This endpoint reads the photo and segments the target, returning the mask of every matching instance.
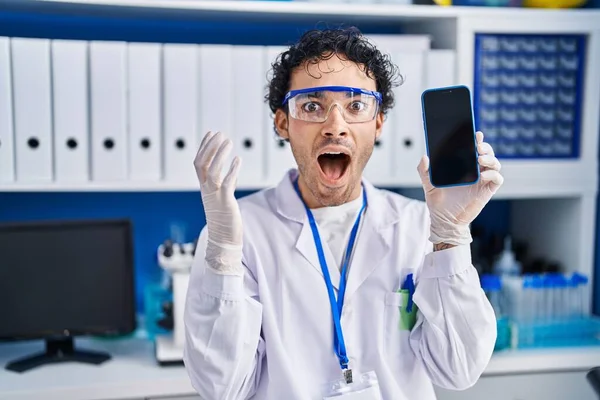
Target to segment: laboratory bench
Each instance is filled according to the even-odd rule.
[[[76,339],[76,347],[82,350],[94,350],[110,352],[112,359],[98,366],[75,363],[54,364],[41,367],[19,374],[3,369],[7,362],[41,351],[44,343],[40,341],[5,343],[0,344],[0,400],[199,400],[182,365],[159,366],[154,357],[154,343],[148,339],[138,336],[124,339]],[[577,398],[579,400],[596,399],[585,379],[585,372],[600,364],[600,346],[593,347],[504,351],[496,353],[480,381],[472,388],[462,392],[438,390],[439,400],[468,399],[481,399],[484,394],[486,399],[520,399],[524,400]]]
[[[76,349],[108,352],[113,357],[108,361],[98,366],[76,363],[52,364],[33,369],[21,374],[3,369],[7,362],[43,351],[43,341],[5,343],[0,344],[0,364],[3,368],[0,372],[0,400],[7,400],[159,400],[193,398],[194,391],[183,366],[159,366],[154,357],[154,342],[144,338],[135,337],[131,338],[107,340],[103,339],[75,339]]]

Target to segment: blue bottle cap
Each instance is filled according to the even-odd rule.
[[[484,290],[489,291],[497,291],[501,289],[501,281],[499,276],[492,274],[483,274],[480,278],[481,285]]]
[[[588,283],[588,277],[582,274],[576,272],[572,275],[571,279],[577,285],[583,284],[584,285]]]

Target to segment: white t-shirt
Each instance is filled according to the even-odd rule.
[[[347,247],[351,231],[362,205],[363,199],[362,191],[361,195],[356,199],[339,206],[325,207],[315,209],[311,209],[319,230],[320,237],[329,247],[339,268],[341,271],[343,258]],[[357,246],[355,241],[354,247]]]

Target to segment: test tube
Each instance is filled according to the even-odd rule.
[[[582,318],[588,314],[589,288],[588,281],[589,281],[588,277],[582,274],[575,273],[578,286],[578,302],[579,314]]]
[[[556,288],[555,307],[557,314],[557,319],[565,319],[568,314],[568,309],[567,282],[568,284],[566,277],[562,274],[558,274],[560,275],[556,275]]]
[[[495,312],[497,318],[500,318],[503,314],[504,311],[501,302],[500,294],[501,284],[499,277],[494,275],[482,275],[481,280],[481,285],[491,305]]]
[[[550,275],[544,275],[542,282],[542,290],[543,296],[542,294],[544,305],[543,303],[544,313],[544,320],[548,321],[552,319],[553,315],[553,308],[554,298],[552,290],[552,279]]]
[[[581,306],[581,312],[582,316],[585,316],[589,314],[588,309],[588,304],[590,296],[590,287],[588,283],[588,277],[583,275],[582,280],[582,294],[581,299],[582,297]]]
[[[572,319],[579,319],[581,316],[581,312],[579,296],[579,292],[577,275],[573,273],[568,281],[568,317]]]
[[[523,301],[520,308],[522,309],[522,318],[525,323],[529,323],[533,320],[534,307],[535,307],[532,289],[532,282],[530,276],[523,276],[522,293],[522,299]]]
[[[533,345],[535,338],[533,326],[535,320],[536,306],[537,302],[536,297],[537,294],[533,287],[533,276],[524,276],[522,284],[522,303],[520,307],[522,310],[522,318],[520,322],[523,343],[528,346]]]

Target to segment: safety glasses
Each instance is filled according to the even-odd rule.
[[[308,122],[324,123],[328,118],[330,113],[334,106],[337,106],[343,117],[347,123],[361,123],[373,120],[377,114],[382,100],[382,95],[378,92],[358,88],[342,86],[324,86],[322,87],[317,87],[294,90],[287,93],[282,103],[283,106],[288,105],[289,114],[292,118]]]

